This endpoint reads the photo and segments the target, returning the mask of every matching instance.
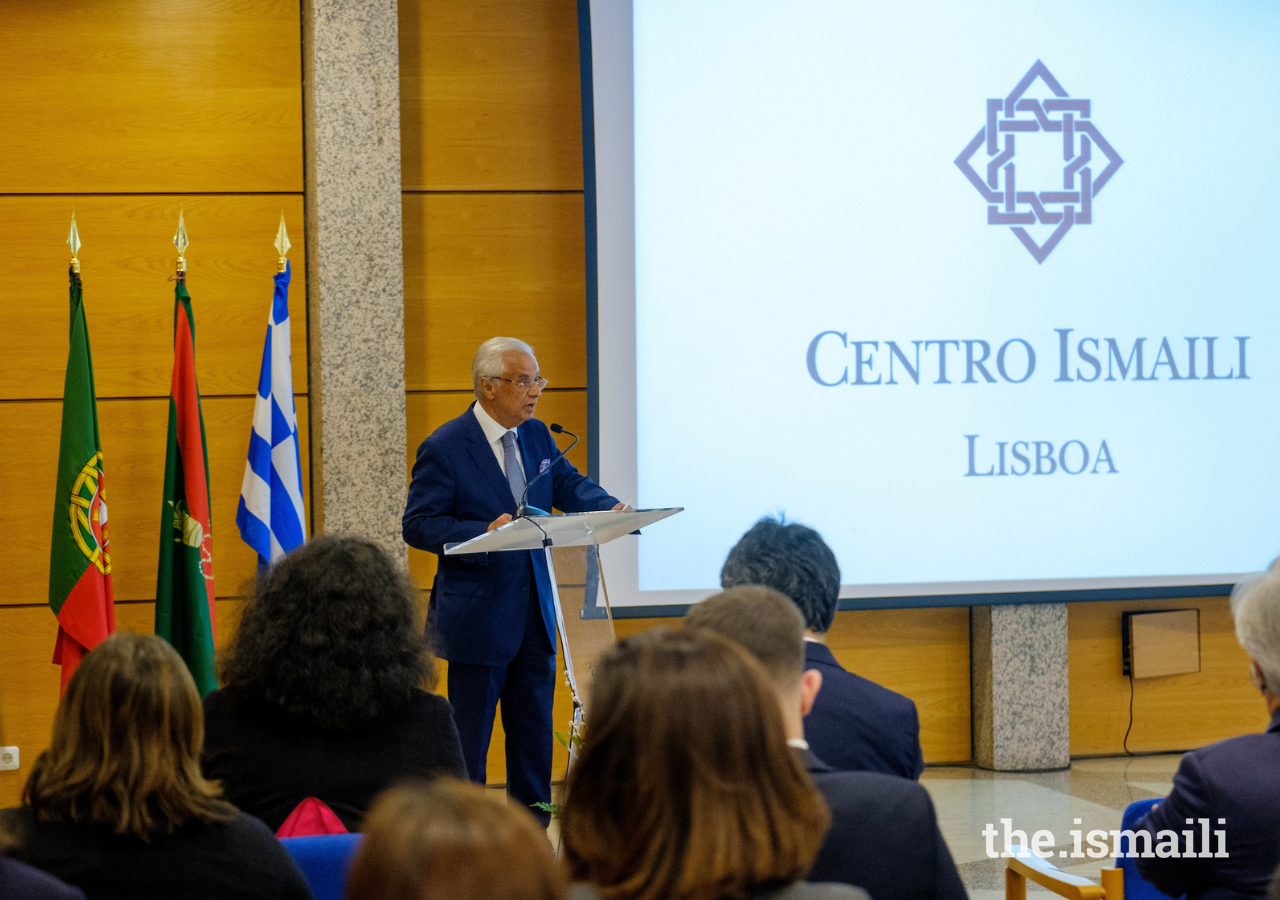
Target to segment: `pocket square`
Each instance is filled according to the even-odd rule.
[[[543,459],[540,463],[539,470],[539,474],[546,472],[550,466],[550,459]]]

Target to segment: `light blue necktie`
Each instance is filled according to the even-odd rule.
[[[506,431],[501,438],[504,454],[504,467],[507,479],[517,505],[519,505],[526,486],[526,480],[518,459],[516,445],[515,436],[512,431]]]

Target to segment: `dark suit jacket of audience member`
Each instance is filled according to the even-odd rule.
[[[332,809],[349,831],[357,831],[376,794],[404,777],[427,777],[442,774],[465,779],[467,774],[450,705],[445,698],[418,690],[399,712],[348,733],[325,731],[313,725],[290,720],[278,708],[256,701],[242,701],[227,690],[216,690],[204,698],[205,746],[201,764],[206,777],[221,781],[227,800],[260,819],[276,832],[295,807],[308,796],[317,797]]]
[[[872,772],[842,772],[829,767],[810,751],[796,750],[831,812],[831,824],[808,878],[816,882],[841,882],[865,888],[875,900],[965,900],[967,894],[952,857],[939,830],[932,801],[924,788],[914,780]]]
[[[1142,876],[1170,896],[1187,895],[1188,900],[1222,900],[1245,897],[1264,897],[1273,872],[1280,861],[1280,712],[1276,712],[1266,732],[1230,738],[1187,753],[1179,765],[1170,795],[1137,825],[1151,833],[1154,848],[1159,830],[1171,830],[1178,836],[1179,852],[1187,851],[1183,830],[1193,831],[1197,855],[1203,848],[1201,818],[1209,819],[1210,831],[1225,830],[1226,858],[1139,858],[1135,861]],[[1218,851],[1217,837],[1211,835],[1211,852]]]
[[[83,891],[62,881],[43,871],[15,860],[0,857],[0,900],[85,900],[85,895]]]
[[[834,768],[846,771],[872,771],[918,779],[924,767],[919,739],[919,723],[915,704],[910,699],[844,669],[825,645],[812,641],[805,641],[806,670],[818,670],[823,678],[822,687],[804,724],[805,737],[815,755]]]
[[[842,884],[816,883],[797,882],[786,886],[748,894],[746,900],[872,900],[865,891]],[[579,883],[571,886],[569,900],[600,900],[600,896],[591,885]]]
[[[27,806],[0,811],[0,821],[18,840],[10,855],[82,889],[91,900],[311,900],[311,893],[303,875],[287,851],[263,823],[243,812],[227,823],[196,823],[177,829],[171,834],[158,834],[148,843],[130,835],[116,835],[108,825],[71,822],[37,823]]]

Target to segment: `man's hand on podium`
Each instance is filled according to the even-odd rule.
[[[630,505],[623,502],[620,502],[613,507],[612,507],[611,511],[634,512],[634,509]]]

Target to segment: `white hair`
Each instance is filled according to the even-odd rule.
[[[1231,595],[1231,609],[1235,624],[1237,640],[1262,671],[1269,691],[1280,694],[1280,558],[1274,561],[1266,572],[1236,586]]]
[[[473,390],[477,399],[484,399],[480,383],[482,378],[496,378],[502,376],[505,369],[504,355],[510,352],[516,352],[534,355],[532,347],[526,343],[517,339],[508,337],[493,337],[482,343],[475,353],[472,366]]]

